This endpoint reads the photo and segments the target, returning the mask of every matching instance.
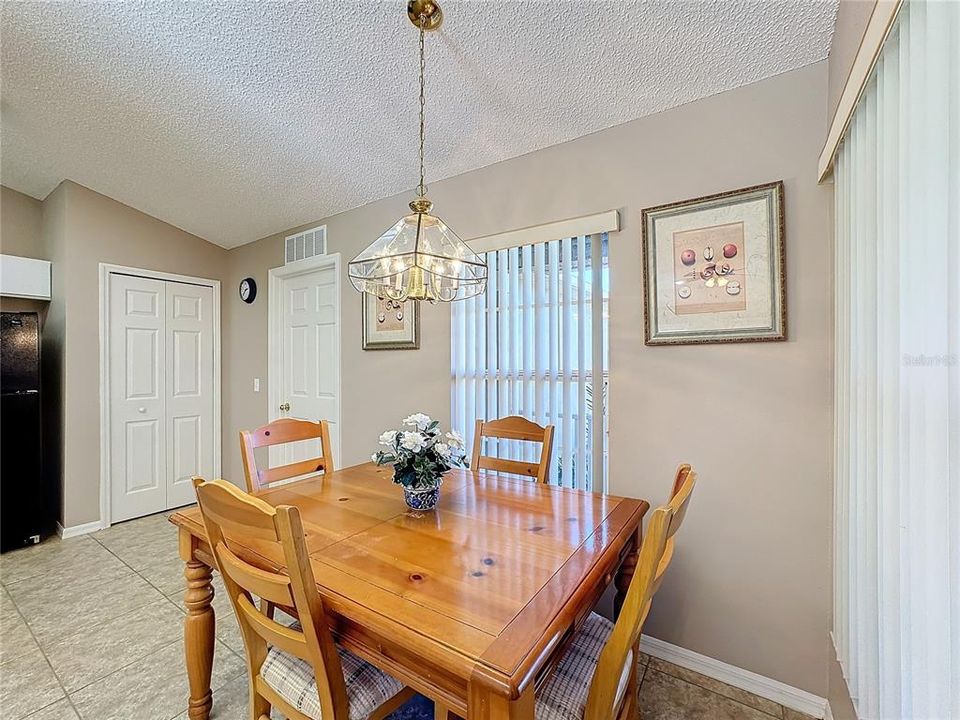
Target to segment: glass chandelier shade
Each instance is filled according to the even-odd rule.
[[[418,199],[410,203],[413,213],[404,217],[386,231],[371,245],[349,263],[348,272],[352,284],[359,291],[399,301],[408,299],[447,302],[465,299],[483,293],[486,287],[487,269],[485,261],[476,254],[438,217],[430,213],[431,205],[428,200]]]
[[[409,0],[408,15],[419,30],[420,76],[420,180],[417,190],[418,197],[409,204],[412,213],[402,218],[348,264],[348,275],[353,286],[359,291],[398,301],[413,300],[435,302],[450,302],[480,295],[486,290],[487,268],[485,261],[471,250],[439,217],[431,213],[432,203],[425,197],[424,170],[424,77],[425,69],[424,32],[438,28],[442,20],[442,14],[435,0]]]

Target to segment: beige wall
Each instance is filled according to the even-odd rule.
[[[828,111],[828,118],[832,118],[870,17],[877,0],[840,0],[829,56]]]
[[[823,696],[827,693],[830,518],[832,275],[829,217],[830,189],[816,185],[816,162],[826,131],[827,66],[825,62],[431,185],[430,194],[440,215],[465,239],[618,207],[624,228],[610,243],[611,285],[611,491],[663,501],[676,463],[690,460],[700,472],[701,482],[681,538],[673,567],[658,597],[646,631],[659,638]],[[779,179],[785,180],[789,341],[780,343],[650,348],[643,343],[639,212],[641,208]],[[364,352],[360,349],[360,299],[346,280],[344,266],[343,319],[343,456],[348,463],[365,460],[380,430],[419,409],[449,421],[449,308],[423,306],[420,351]],[[282,263],[281,234],[230,252],[225,306],[230,364],[225,385],[224,469],[234,479],[240,474],[236,430],[266,421],[266,269]],[[405,211],[406,195],[384,200],[326,219],[330,250],[348,261]],[[251,308],[234,299],[236,281],[248,274],[257,278],[262,295]],[[261,394],[252,393],[253,377],[262,378]]]
[[[69,527],[99,520],[100,448],[99,410],[99,266],[102,262],[221,280],[225,273],[227,251],[213,244],[70,181],[64,181],[53,194],[62,195],[58,237],[63,247],[53,253],[54,287],[51,315],[63,323],[64,372],[65,376],[63,403],[64,411],[63,506],[62,525]],[[50,196],[45,202],[45,209],[55,199]]]
[[[0,253],[18,256],[47,259],[43,245],[41,235],[42,202],[5,186],[0,186]]]
[[[63,444],[66,392],[64,378],[64,368],[66,353],[66,281],[68,274],[66,259],[66,205],[67,185],[61,184],[43,201],[41,221],[41,242],[44,258],[51,260],[51,297],[41,339],[43,398],[43,435],[45,484],[52,502],[55,516],[62,522],[65,515],[63,504],[63,468],[64,448]]]
[[[279,236],[238,247],[229,251],[226,275],[222,295],[223,350],[224,364],[222,380],[223,388],[223,414],[222,471],[224,476],[241,486],[244,484],[238,437],[239,430],[257,427],[268,422],[268,336],[268,269],[283,264],[283,238]],[[241,279],[250,276],[257,282],[258,294],[253,304],[246,304],[239,298],[238,287]],[[260,393],[253,392],[253,378],[260,378]]]

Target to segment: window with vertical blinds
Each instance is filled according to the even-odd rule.
[[[851,123],[835,165],[836,229],[836,396],[834,641],[850,692],[862,720],[946,720],[960,717],[960,170],[960,4],[951,2],[905,2]]]
[[[607,345],[609,283],[607,234],[603,232],[487,252],[488,282],[486,294],[452,305],[452,425],[464,432],[468,447],[473,447],[475,419],[487,420],[518,414],[543,425],[552,424],[556,427],[549,482],[561,486],[600,491],[606,489],[608,352]],[[539,446],[533,443],[486,439],[483,454],[535,462],[539,459]]]

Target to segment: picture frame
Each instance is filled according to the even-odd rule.
[[[646,345],[665,345],[779,341],[787,338],[784,233],[784,188],[782,180],[649,208],[641,211],[645,341]]]
[[[419,350],[420,342],[419,302],[411,300],[401,302],[388,299],[382,299],[368,293],[363,293],[361,298],[362,306],[362,350]]]

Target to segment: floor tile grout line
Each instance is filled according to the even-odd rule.
[[[167,594],[159,587],[145,576],[138,570],[131,565],[118,555],[109,547],[97,538],[92,536],[95,541],[106,551],[113,556],[130,570],[164,597],[169,599]],[[177,592],[182,592],[184,588],[182,588]]]
[[[167,642],[144,655],[135,659],[128,663],[113,670],[106,674],[93,679],[74,689],[69,691],[68,695],[78,693],[88,687],[126,669],[131,666],[145,659],[151,655],[165,649],[178,642],[181,638],[175,638],[174,640]]]
[[[112,676],[144,660],[150,656],[160,652],[181,641],[181,636],[160,646],[143,656],[134,660],[127,664],[115,669],[106,675],[97,678],[71,691],[65,693],[69,700],[71,705],[77,713],[78,717],[82,717],[73,702],[70,694],[76,694],[87,688]],[[216,686],[211,682],[211,692],[221,689],[227,684],[244,674],[246,670],[241,670],[235,675],[225,678],[223,682]],[[235,655],[237,654],[224,643],[217,638],[219,644]],[[180,710],[171,717],[173,718],[182,715],[184,711]],[[187,707],[184,710],[189,710],[189,691],[186,700]]]
[[[7,592],[8,596],[13,606],[34,642],[55,680],[63,693],[62,697],[36,710],[29,714],[34,714],[46,708],[65,698],[68,704],[74,711],[79,719],[80,714],[69,695],[68,691],[54,668],[43,646],[20,609],[12,595]]]
[[[113,618],[105,619],[89,627],[79,629],[69,635],[65,635],[59,638],[60,641],[69,639],[83,632],[97,628],[107,624],[115,622],[119,619],[140,611],[154,604],[160,604],[156,598],[134,607],[125,607],[123,613]],[[76,692],[92,683],[102,679],[102,677],[85,684],[82,686],[71,691],[67,691],[55,669],[54,669],[40,640],[35,634],[17,606],[15,601],[11,595],[11,600],[17,608],[18,613],[24,621],[27,626],[37,645],[54,674],[54,675],[68,697],[71,692]],[[128,564],[118,557],[107,548],[97,541],[105,550],[115,557],[134,574],[140,577],[152,587],[165,600],[170,600],[161,591],[140,575]],[[151,652],[132,661],[130,665],[152,654]],[[166,647],[179,639],[179,637],[169,643],[165,643],[161,648]],[[130,664],[122,666],[127,668]],[[70,700],[71,706],[73,706],[72,700]]]

